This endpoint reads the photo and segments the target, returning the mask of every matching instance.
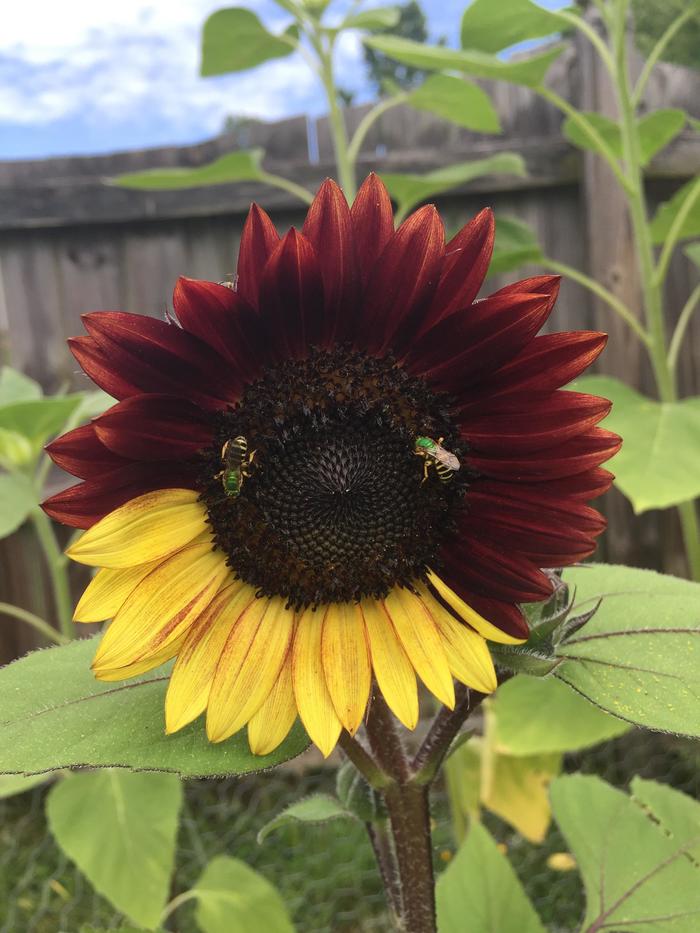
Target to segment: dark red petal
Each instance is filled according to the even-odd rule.
[[[563,497],[559,491],[565,482],[571,483],[572,478],[539,484],[506,483],[495,480],[478,480],[468,492],[468,510],[463,522],[469,521],[473,517],[486,520],[512,521],[523,527],[566,529],[573,536],[594,537],[600,534],[606,526],[606,520],[599,512],[578,499]],[[590,474],[579,474],[585,477]]]
[[[464,539],[465,544],[468,548],[471,541],[476,540],[489,546],[497,552],[506,549],[526,558],[538,567],[563,567],[579,562],[593,554],[596,549],[595,539],[567,536],[565,532],[558,535],[551,532],[538,532],[531,529],[517,529],[506,523],[491,522],[475,519],[470,524]]]
[[[511,602],[503,601],[476,594],[466,587],[457,570],[455,573],[441,572],[441,577],[448,586],[465,602],[495,627],[515,638],[527,638],[529,633],[527,622],[521,610]],[[450,609],[447,603],[443,602],[435,590],[430,586],[432,593],[446,608]],[[460,620],[459,614],[452,612]]]
[[[359,276],[352,221],[349,208],[343,192],[333,180],[327,179],[321,187],[310,207],[302,231],[313,247],[322,273],[325,304],[325,312],[321,344],[328,347],[337,337],[340,343],[347,338],[347,326],[358,313],[359,293]]]
[[[237,399],[242,388],[242,381],[215,351],[198,338],[171,324],[144,316],[120,312],[94,312],[82,316],[85,327],[108,359],[110,367],[143,392],[168,394],[186,397],[208,408],[220,408]]]
[[[47,499],[42,505],[45,512],[57,521],[75,528],[88,528],[107,514],[137,496],[161,488],[197,488],[194,467],[186,464],[135,463],[104,476],[75,485]]]
[[[436,387],[461,397],[467,387],[479,382],[483,375],[496,369],[520,352],[532,340],[551,312],[551,298],[548,294],[536,295],[527,293],[503,296],[495,295],[477,303],[466,311],[453,315],[439,323],[410,349],[406,366],[412,374],[426,376]]]
[[[114,363],[99,347],[95,340],[91,337],[74,337],[67,340],[69,348],[83,370],[95,384],[114,398],[121,399],[140,392],[139,387],[125,377],[125,374],[114,367]]]
[[[379,258],[367,285],[360,328],[354,344],[360,349],[366,349],[373,353],[382,354],[390,350],[400,359],[422,323],[423,316],[436,288],[444,251],[444,229],[438,213],[432,205],[427,205],[409,216],[391,238]]]
[[[393,211],[390,198],[384,185],[375,173],[371,173],[362,184],[354,201],[350,212],[354,230],[360,278],[363,284],[367,283],[374,266],[394,232]]]
[[[494,295],[501,295],[529,293],[546,293],[552,295],[552,304],[554,304],[560,291],[561,279],[560,275],[547,274],[528,277],[505,286],[498,290]]]
[[[521,456],[499,455],[488,456],[469,454],[466,459],[469,466],[485,477],[533,482],[561,478],[592,469],[609,459],[619,450],[622,442],[617,435],[600,428],[595,428],[584,434],[580,435],[556,448]]]
[[[56,465],[67,472],[82,479],[97,477],[117,468],[125,466],[128,461],[107,449],[98,438],[91,423],[69,431],[46,446],[45,450]]]
[[[459,574],[467,587],[475,593],[506,601],[519,602],[539,601],[551,596],[552,584],[548,577],[528,558],[500,548],[494,548],[470,537],[461,540],[452,539],[449,547],[443,547],[441,557],[452,576]]]
[[[267,349],[269,342],[258,314],[239,294],[224,286],[213,283],[180,277],[175,287],[173,298],[174,309],[184,330],[198,337],[214,349],[225,360],[229,362],[242,381],[247,383],[259,378],[268,356]]]
[[[493,250],[495,228],[493,211],[489,208],[485,208],[470,221],[445,247],[445,257],[439,282],[425,322],[429,326],[461,309],[467,308],[475,299],[484,281]]]
[[[125,458],[150,461],[167,461],[174,458],[187,459],[213,442],[213,425],[203,410],[187,400],[163,395],[140,395],[124,400],[113,407],[93,422],[96,434],[106,447]]]
[[[498,371],[464,394],[462,405],[464,411],[473,406],[480,408],[484,400],[501,394],[552,391],[567,384],[577,377],[595,361],[605,347],[608,337],[605,333],[581,331],[550,334],[536,337],[513,359],[501,367]]]
[[[323,324],[323,286],[320,268],[315,252],[307,238],[292,228],[278,244],[269,259],[263,274],[260,290],[260,312],[280,357],[304,358],[310,347],[320,342]]]
[[[278,243],[280,238],[274,225],[265,211],[253,202],[242,232],[238,258],[236,290],[249,305],[258,309],[259,290],[263,272],[267,261]]]
[[[609,413],[613,404],[606,399],[574,392],[558,391],[550,395],[533,399],[529,392],[523,397],[507,397],[508,405],[498,404],[498,399],[492,407],[485,403],[485,409],[478,413],[474,410],[471,418],[464,419],[460,426],[460,433],[468,443],[470,450],[491,454],[512,452],[523,453],[544,449],[562,443],[591,428]],[[517,405],[518,410],[512,410]]]

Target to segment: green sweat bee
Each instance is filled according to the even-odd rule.
[[[221,456],[222,470],[214,477],[221,480],[225,494],[229,497],[236,497],[240,494],[244,480],[251,475],[251,467],[253,463],[256,451],[248,452],[248,443],[245,436],[238,436],[228,440],[222,445]]]
[[[429,437],[421,436],[415,439],[415,454],[423,458],[424,462],[423,469],[423,482],[427,480],[429,467],[433,466],[442,482],[449,482],[456,471],[460,470],[460,462],[456,455],[442,447],[443,436],[436,441]]]

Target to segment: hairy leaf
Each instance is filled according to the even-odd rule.
[[[254,756],[249,750],[245,731],[220,744],[208,742],[202,721],[196,721],[172,736],[164,735],[164,698],[170,671],[167,666],[118,684],[95,681],[89,667],[100,636],[34,652],[0,670],[0,773],[37,773],[70,767],[118,767],[175,772],[190,777],[245,773],[270,768],[303,752],[310,742],[298,723],[283,744],[268,756]]]
[[[498,4],[490,0],[473,0],[463,13],[461,28],[461,43],[463,48],[495,53],[525,40],[548,36],[561,30],[569,24],[553,11],[546,10],[530,0],[499,0]]]
[[[261,149],[232,152],[220,157],[212,162],[197,168],[152,169],[140,172],[123,174],[112,179],[113,184],[123,187],[144,190],[172,190],[223,184],[241,181],[259,180],[262,176],[261,161],[263,154]]]
[[[498,115],[488,94],[477,85],[464,79],[442,74],[433,74],[418,88],[410,93],[407,102],[415,108],[428,111],[473,131],[485,133],[500,133],[500,123]]]
[[[216,11],[207,18],[203,27],[201,73],[204,77],[248,70],[270,60],[290,55],[294,50],[294,45],[268,32],[256,14],[245,8],[233,7]]]
[[[262,843],[269,834],[278,828],[293,823],[305,823],[318,824],[337,819],[355,819],[354,815],[349,811],[335,798],[326,794],[313,794],[290,805],[262,827],[258,834],[258,842]]]

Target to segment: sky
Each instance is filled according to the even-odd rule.
[[[195,143],[219,133],[227,115],[251,116],[271,120],[303,113],[318,115],[324,112],[324,95],[299,55],[278,59],[246,73],[204,79],[199,77],[199,38],[202,23],[213,10],[236,3],[223,0],[22,0],[4,5],[0,37],[0,159],[40,158],[61,155],[94,154],[132,148]],[[344,34],[338,48],[337,65],[341,86],[354,91],[358,101],[371,97],[364,70],[360,34],[351,32]],[[422,0],[432,40],[444,35],[450,45],[458,45],[459,20],[467,0]],[[281,31],[291,19],[273,0],[239,0],[238,4],[255,10],[270,31]],[[350,0],[333,0],[329,11],[340,14]],[[367,0],[364,7],[387,5],[387,0]],[[544,0],[542,5],[553,7],[565,5],[557,0]]]

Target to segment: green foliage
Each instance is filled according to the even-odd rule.
[[[590,376],[577,381],[573,387],[582,391],[604,396],[613,401],[613,408],[605,423],[606,427],[624,437],[623,447],[611,462],[611,468],[616,475],[615,484],[630,500],[637,515],[651,509],[665,508],[690,500],[700,494],[700,471],[697,466],[700,455],[700,396],[673,402],[661,403],[643,396],[619,380],[605,376]]]
[[[418,204],[445,191],[483,176],[497,174],[509,174],[523,177],[527,172],[521,156],[514,153],[501,153],[484,159],[456,164],[420,175],[414,174],[384,173],[382,178],[392,198],[397,203],[399,216],[404,216]]]
[[[515,61],[505,60],[484,52],[457,50],[439,46],[430,46],[409,40],[388,36],[371,36],[364,39],[366,45],[383,53],[389,57],[404,64],[423,69],[457,71],[477,77],[499,79],[534,88],[541,85],[549,68],[564,49],[563,45],[524,59]]]
[[[641,157],[640,164],[646,166],[655,154],[667,146],[683,128],[687,119],[685,112],[678,109],[661,109],[648,114],[637,121]],[[614,155],[620,160],[623,156],[623,149],[621,129],[617,122],[595,112],[582,112],[581,114],[598,133]],[[570,142],[578,147],[596,152],[601,151],[583,131],[578,123],[568,116],[562,127],[563,134]]]
[[[640,50],[645,56],[649,55],[660,37],[673,22],[688,9],[689,4],[695,0],[631,0],[636,42]],[[700,15],[696,15],[684,24],[683,28],[674,36],[662,55],[663,60],[677,64],[694,68],[700,68]]]
[[[35,775],[31,776],[17,775],[0,775],[0,800],[20,794],[39,786],[50,779],[45,775]]]
[[[515,218],[498,215],[496,219],[496,231],[493,256],[488,271],[489,276],[509,272],[526,263],[542,263],[544,259],[543,251],[533,230],[525,223]]]
[[[474,0],[464,11],[461,27],[461,44],[464,49],[477,50],[490,53],[495,53],[526,40],[544,37],[560,31],[568,25],[557,13],[547,10],[528,0],[500,0],[496,3],[491,0]]]
[[[0,370],[0,407],[16,402],[39,399],[43,395],[39,383],[20,372],[8,366],[2,366]]]
[[[223,855],[214,858],[206,866],[193,891],[197,899],[196,921],[202,933],[272,933],[294,933],[294,927],[279,892],[260,874],[240,860]]]
[[[0,539],[9,536],[25,522],[36,505],[36,493],[32,482],[22,474],[0,474]]]
[[[471,823],[468,835],[456,856],[438,880],[436,891],[438,928],[441,933],[464,933],[466,917],[468,920],[470,933],[493,933],[497,931],[517,931],[521,933],[545,933],[544,928],[507,859],[501,854],[485,828],[475,820]]]
[[[593,608],[601,596],[603,601],[588,623],[557,646],[556,653],[563,660],[554,674],[600,708],[628,722],[653,729],[696,737],[700,737],[700,697],[696,688],[700,678],[700,584],[645,570],[615,565],[595,564],[566,570],[566,581],[576,588],[576,605],[582,609]]]
[[[670,199],[659,206],[651,222],[650,231],[654,244],[661,245],[666,240],[676,217],[682,209],[687,199],[692,197],[694,202],[683,222],[679,235],[679,239],[700,236],[700,198],[696,194],[699,182],[697,176],[686,183]]]
[[[261,162],[264,153],[262,149],[233,151],[207,164],[194,169],[154,169],[120,175],[112,180],[114,184],[122,187],[141,190],[174,190],[230,183],[238,181],[262,180],[264,173]]]
[[[0,429],[15,432],[25,437],[30,443],[35,454],[38,455],[47,440],[59,433],[66,422],[74,413],[82,401],[82,394],[76,394],[18,401],[0,406]]]
[[[426,110],[473,131],[485,133],[500,133],[500,121],[489,95],[474,83],[450,75],[435,74],[429,76],[423,84],[409,95],[407,103],[418,109]]]
[[[201,73],[204,77],[248,70],[270,60],[290,55],[295,50],[295,43],[288,38],[283,39],[268,32],[256,14],[245,8],[233,7],[216,11],[207,18],[203,27]]]
[[[377,49],[365,44],[364,56],[368,69],[370,82],[379,93],[389,84],[398,88],[409,89],[415,87],[426,74],[423,69],[397,62]],[[363,27],[369,29],[379,36],[389,34],[420,43],[426,42],[427,36],[426,18],[419,4],[415,0],[411,0],[393,9],[398,10],[398,20],[392,24],[380,23]],[[368,10],[358,15],[371,18],[375,14],[375,10]]]
[[[503,684],[488,703],[495,720],[495,743],[500,750],[515,756],[578,751],[623,734],[630,726],[593,705],[554,677],[540,678],[520,675]]]
[[[386,7],[378,7],[358,12],[346,17],[342,24],[342,28],[351,28],[373,30],[389,30],[393,31],[400,30],[402,21],[405,17],[405,11],[407,7],[388,6]]]
[[[700,268],[700,241],[689,244],[684,249],[685,255],[690,259],[693,264]]]
[[[157,925],[168,898],[175,857],[175,846],[182,795],[181,781],[176,776],[167,774],[133,773],[110,769],[72,775],[54,786],[49,794],[46,805],[49,827],[60,847],[77,865],[95,889],[135,923],[151,929]]]
[[[263,826],[258,835],[258,842],[262,843],[267,836],[278,828],[291,824],[318,824],[337,819],[355,819],[354,815],[349,811],[335,798],[326,794],[314,794],[292,804]]]
[[[97,645],[96,637],[32,653],[0,670],[0,704],[4,712],[0,726],[0,773],[34,773],[78,766],[101,767],[117,766],[137,769],[171,771],[188,777],[239,774],[271,767],[300,754],[310,744],[303,730],[298,724],[279,748],[267,757],[254,756],[249,750],[245,731],[222,743],[214,744],[208,742],[202,722],[197,721],[174,735],[164,734],[163,709],[169,668],[162,668],[122,683],[96,682],[89,668]]]
[[[555,817],[575,856],[586,890],[587,905],[581,933],[606,929],[636,933],[652,930],[694,933],[700,921],[700,887],[697,882],[698,860],[700,853],[700,805],[678,792],[654,783],[636,778],[632,783],[632,798],[593,776],[574,775],[560,778],[552,784],[551,795]]]

